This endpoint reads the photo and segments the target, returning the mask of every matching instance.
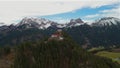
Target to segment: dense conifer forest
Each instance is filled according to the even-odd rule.
[[[87,51],[83,49],[77,44],[69,37],[65,34],[64,35],[64,40],[54,40],[56,39],[47,40],[47,39],[40,42],[32,43],[27,42],[27,43],[22,44],[15,48],[16,49],[15,52],[15,56],[14,61],[12,67],[13,68],[119,68],[120,66],[118,63],[116,63],[112,62],[112,60],[105,58],[96,56],[92,54],[87,52]]]

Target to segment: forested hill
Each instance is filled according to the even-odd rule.
[[[93,55],[84,50],[78,45],[67,36],[69,35],[63,34],[64,35],[59,35],[60,34],[58,32],[57,34],[58,36],[53,36],[56,35],[56,33],[52,35],[49,39],[41,41],[42,42],[30,43],[25,43],[18,46],[15,51],[15,55],[14,62],[12,66],[12,68],[120,68],[120,65],[117,63],[111,62],[113,61],[109,59],[96,56]],[[62,39],[60,39],[57,37],[62,37]]]

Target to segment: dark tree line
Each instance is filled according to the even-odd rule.
[[[98,27],[100,26],[90,26],[86,24],[81,26],[71,28],[65,29],[65,33],[66,32],[78,43],[82,45],[86,43],[86,37],[88,41],[89,39],[90,44],[89,47],[96,47],[101,46],[108,47],[116,45],[114,46],[119,47],[120,43],[120,25],[116,25],[106,26]]]

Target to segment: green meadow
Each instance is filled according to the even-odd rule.
[[[96,55],[108,58],[112,59],[112,60],[117,62],[120,63],[120,53],[114,52],[102,51],[98,52],[97,51]]]

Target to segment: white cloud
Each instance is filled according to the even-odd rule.
[[[112,9],[100,11],[102,14],[102,16],[105,16],[103,17],[107,16],[120,18],[120,5],[116,6],[118,7]]]
[[[84,22],[88,24],[91,24],[95,21],[92,19],[90,20],[83,20]]]
[[[93,15],[88,15],[83,18],[94,18],[99,16],[99,14],[95,14]]]
[[[62,23],[61,24],[69,22],[70,20],[66,18],[67,19],[65,19],[61,17],[54,17],[53,20],[54,21],[58,23]]]
[[[82,0],[0,0],[1,1],[84,1]],[[102,1],[100,0],[83,0],[86,1]],[[108,1],[113,1],[111,0],[105,0]]]
[[[99,7],[104,5],[108,5],[117,3],[120,1],[118,0],[107,0],[103,1],[97,0],[91,0],[87,1],[89,0],[81,1],[83,0],[77,1],[72,1],[72,0],[68,2],[67,0],[65,1],[58,1],[60,0],[56,1],[58,0],[54,1],[55,0],[51,1],[47,1],[49,0],[43,1],[44,0],[40,1],[26,1],[28,0],[24,1],[20,1],[18,0],[16,1],[1,1],[0,4],[0,22],[5,22],[7,24],[13,23],[16,21],[14,20],[19,20],[23,18],[21,17],[30,16],[38,16],[49,15],[63,13],[78,10],[76,9],[80,9],[86,7],[94,8]]]
[[[114,6],[116,7],[112,9],[107,9],[99,11],[97,14],[88,15],[84,16],[84,19],[89,19],[86,21],[89,21],[92,22],[90,21],[94,22],[92,20],[97,18],[95,17],[100,17],[98,18],[105,17],[113,17],[120,18],[120,5],[116,5],[118,6]]]

